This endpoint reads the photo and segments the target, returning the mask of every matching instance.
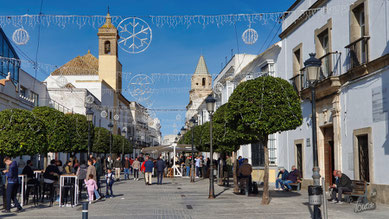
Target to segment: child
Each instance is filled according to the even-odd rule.
[[[89,174],[88,180],[85,179],[85,185],[86,185],[89,197],[89,204],[91,204],[93,200],[94,191],[97,189],[97,185],[95,180],[94,179],[94,178],[93,174]]]
[[[114,181],[114,174],[113,176],[112,171],[113,170],[109,169],[108,168],[107,173],[105,176],[106,180],[106,195],[107,199],[108,197],[112,198],[113,197],[113,193],[112,188]],[[109,194],[108,190],[109,192],[110,190],[110,196]]]

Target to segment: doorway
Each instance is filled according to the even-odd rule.
[[[368,136],[366,133],[365,135],[361,135],[357,136],[358,144],[358,149],[359,169],[359,180],[363,181],[370,182],[369,164],[369,160],[368,141]]]
[[[331,126],[322,129],[324,137],[324,167],[326,186],[332,185],[335,181],[332,174],[334,170],[335,165],[334,152],[333,127]]]
[[[303,177],[303,157],[302,144],[295,144],[296,154],[296,168],[300,171],[300,175],[302,179]]]

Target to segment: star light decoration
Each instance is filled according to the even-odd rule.
[[[150,76],[142,74],[138,74],[133,77],[130,81],[127,89],[129,93],[132,97],[136,99],[137,102],[141,102],[149,99],[152,93],[152,86],[154,82]]]
[[[141,19],[136,17],[128,17],[120,22],[118,26],[119,34],[120,35],[119,44],[120,48],[127,52],[131,54],[137,54],[142,52],[146,50],[149,46],[152,40],[152,31],[148,23]]]

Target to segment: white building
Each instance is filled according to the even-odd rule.
[[[370,182],[370,188],[376,188],[378,192],[378,202],[389,203],[389,177],[386,173],[385,163],[389,162],[388,121],[388,115],[389,105],[387,100],[389,79],[389,49],[388,45],[389,25],[388,20],[389,2],[382,0],[321,0],[315,1],[297,0],[288,11],[296,12],[285,16],[280,36],[282,44],[282,48],[278,58],[276,76],[291,80],[298,91],[302,101],[303,121],[302,126],[292,131],[282,133],[279,137],[279,144],[288,146],[278,153],[279,166],[289,167],[294,164],[301,170],[304,179],[303,186],[310,184],[312,176],[312,126],[311,91],[305,78],[304,63],[309,57],[309,53],[316,53],[316,57],[322,60],[321,79],[316,87],[316,93],[317,139],[320,173],[326,180],[327,184],[333,182],[332,170],[340,170],[353,179]],[[321,7],[320,11],[311,10],[308,14],[303,11]]]

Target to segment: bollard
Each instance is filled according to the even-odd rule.
[[[88,202],[83,202],[82,205],[82,219],[88,219]]]

